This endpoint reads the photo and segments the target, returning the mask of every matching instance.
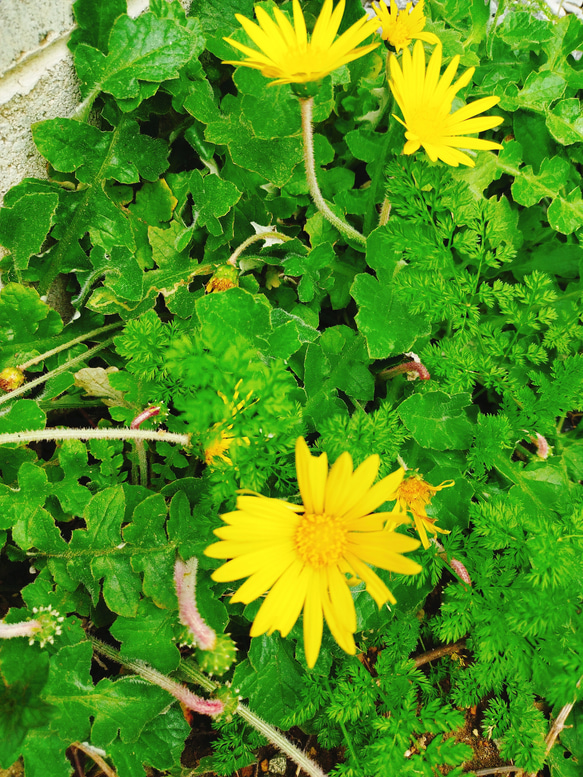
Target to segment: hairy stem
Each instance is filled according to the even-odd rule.
[[[73,339],[50,350],[36,356],[24,363],[17,365],[21,371],[26,371],[29,367],[42,361],[62,351],[72,347],[77,344],[94,338],[101,334],[123,326],[123,322],[116,323],[107,325],[81,335]]]
[[[237,268],[238,259],[241,253],[248,247],[255,242],[262,240],[275,240],[279,242],[287,242],[293,239],[292,238],[274,230],[269,230],[252,235],[236,248],[229,258],[226,263],[231,265]]]
[[[163,674],[143,661],[130,659],[123,656],[117,650],[93,637],[89,636],[88,638],[96,652],[119,663],[125,668],[132,671],[147,681],[162,688],[187,707],[198,713],[212,716],[222,713],[225,705],[219,700],[207,700],[192,693],[187,687]]]
[[[105,348],[113,342],[114,338],[110,337],[82,354],[69,360],[65,363],[34,380],[26,383],[19,388],[12,391],[0,398],[0,405],[28,392],[37,386],[41,385],[50,379],[93,357],[96,353]]]
[[[339,230],[342,234],[365,245],[366,238],[346,222],[334,214],[325,201],[318,186],[315,169],[312,122],[313,97],[305,99],[300,99],[304,150],[304,158],[307,180],[311,196],[317,208],[328,221]]]
[[[326,777],[323,770],[294,745],[278,730],[264,721],[243,704],[239,703],[235,711],[240,716],[293,761],[305,772],[312,777]],[[180,670],[185,677],[209,692],[217,689],[219,684],[211,680],[189,661],[181,661]]]
[[[15,443],[25,443],[37,441],[50,441],[71,439],[84,440],[100,439],[111,440],[117,439],[134,441],[138,440],[147,441],[164,441],[181,445],[187,447],[190,443],[190,435],[159,431],[123,428],[101,429],[58,429],[50,428],[43,430],[37,430],[0,434],[0,445]]]

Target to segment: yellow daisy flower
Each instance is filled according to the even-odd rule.
[[[478,117],[478,114],[489,109],[499,101],[499,97],[495,96],[481,98],[451,113],[452,102],[458,91],[470,82],[475,69],[471,67],[452,84],[459,62],[459,55],[454,57],[441,77],[442,46],[437,46],[433,52],[426,70],[424,45],[419,41],[415,44],[412,56],[408,48],[403,49],[402,67],[394,54],[390,59],[390,87],[403,115],[403,121],[395,116],[405,127],[407,140],[402,153],[412,154],[422,146],[432,161],[440,159],[447,164],[456,167],[461,163],[473,167],[475,162],[459,149],[493,150],[503,148],[499,143],[467,136],[471,133],[477,133],[498,126],[504,119],[494,116]]]
[[[426,508],[434,494],[443,489],[453,486],[455,481],[451,480],[442,482],[439,486],[433,486],[428,483],[418,473],[413,473],[401,482],[397,490],[397,502],[404,511],[409,510],[413,516],[416,528],[425,549],[429,548],[429,541],[427,537],[427,531],[435,535],[439,533],[446,534],[451,533],[437,526],[434,519],[427,515]]]
[[[337,643],[348,653],[355,654],[354,634],[357,628],[356,613],[347,578],[360,578],[379,607],[388,601],[395,603],[395,599],[385,584],[368,565],[372,565],[401,574],[416,574],[422,569],[418,564],[402,555],[420,546],[416,539],[385,529],[386,522],[399,523],[405,520],[398,505],[390,512],[373,513],[382,503],[395,498],[405,470],[401,468],[373,485],[380,463],[379,455],[371,455],[354,472],[351,456],[343,452],[329,471],[326,453],[313,458],[303,437],[296,442],[296,466],[299,489],[304,504],[298,505],[258,495],[237,497],[237,510],[221,516],[227,525],[214,531],[221,541],[207,548],[204,553],[212,558],[231,559],[212,574],[214,581],[225,582],[248,578],[232,596],[231,601],[249,603],[269,591],[254,620],[250,633],[253,637],[279,630],[284,637],[289,633],[303,609],[303,625],[306,660],[309,667],[314,667],[320,650],[324,617]]]
[[[378,25],[377,20],[368,20],[365,15],[335,40],[345,8],[345,0],[340,0],[333,11],[333,0],[325,1],[310,38],[308,39],[304,16],[298,0],[293,0],[294,26],[276,6],[273,10],[275,22],[261,6],[254,8],[259,25],[237,13],[236,17],[259,51],[230,38],[224,38],[229,44],[246,55],[247,59],[238,61],[226,61],[227,64],[240,65],[260,70],[265,77],[277,79],[270,85],[289,83],[303,83],[320,80],[343,65],[365,55],[380,44],[376,43],[359,48],[355,48],[374,32]]]
[[[390,11],[386,0],[380,0],[379,3],[372,2],[372,7],[378,20],[382,26],[381,37],[395,48],[397,52],[409,45],[414,38],[432,44],[440,44],[439,38],[435,34],[423,31],[426,21],[424,13],[424,0],[420,0],[415,7],[411,10],[413,3],[409,2],[404,10],[399,10],[394,0],[390,0]]]

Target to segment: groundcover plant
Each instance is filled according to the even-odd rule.
[[[401,10],[378,0],[369,21],[358,1],[194,0],[188,16],[177,1],[152,0],[146,14],[130,19],[124,0],[77,0],[71,46],[83,96],[77,117],[44,121],[31,128],[36,146],[47,161],[48,180],[26,179],[7,193],[0,217],[2,288],[0,292],[0,536],[3,547],[0,637],[0,766],[7,769],[22,757],[26,776],[111,775],[294,774],[387,777],[509,773],[574,777],[583,770],[583,497],[581,269],[583,130],[581,109],[583,25],[573,14],[557,20],[543,4],[503,2],[492,17],[484,0],[434,0]]]

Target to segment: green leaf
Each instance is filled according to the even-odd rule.
[[[176,645],[176,629],[178,620],[176,610],[170,611],[161,609],[147,599],[141,599],[135,618],[128,618],[118,617],[110,629],[113,637],[122,643],[122,653],[129,658],[142,660],[146,661],[162,672],[168,674],[176,669],[180,661],[180,653]],[[173,584],[171,583],[170,590],[173,594],[176,603]]]
[[[76,0],[73,6],[74,13],[77,24],[71,35],[69,46],[73,52],[79,44],[84,43],[106,53],[108,41],[112,26],[117,18],[127,12],[127,0],[101,0],[98,4],[91,0]]]
[[[90,643],[86,641],[78,644],[63,647],[58,653],[51,658],[50,677],[43,693],[43,698],[55,708],[49,725],[60,737],[68,741],[87,741],[90,729],[90,717],[95,714],[93,695],[94,688],[90,673],[93,651]]]
[[[21,746],[29,730],[44,726],[51,711],[49,706],[40,698],[49,675],[49,656],[37,646],[28,646],[24,638],[16,638],[10,641],[4,639],[0,650],[0,726],[2,733],[0,740],[0,765],[4,768],[9,768],[18,758],[21,752]]]
[[[419,445],[428,448],[439,450],[451,449],[460,450],[469,448],[472,440],[472,425],[468,419],[465,409],[471,404],[471,396],[465,393],[455,394],[451,396],[440,391],[432,391],[421,394],[414,394],[402,402],[398,412],[403,422]]]
[[[0,291],[0,344],[5,355],[9,353],[7,346],[13,351],[16,345],[21,353],[27,353],[31,350],[35,350],[41,340],[59,334],[63,328],[63,324],[59,314],[44,302],[40,300],[39,295],[35,289],[15,283],[8,283]],[[0,355],[0,364],[6,364],[2,360]]]
[[[371,359],[378,359],[410,351],[418,338],[429,333],[429,327],[423,316],[411,314],[404,303],[395,297],[392,280],[393,274],[378,270],[378,281],[373,275],[364,274],[357,275],[351,288],[351,294],[358,306],[359,310],[355,318],[359,330],[366,338],[368,352]]]
[[[569,179],[570,167],[569,163],[561,157],[557,156],[543,160],[538,175],[534,174],[531,165],[525,167],[520,170],[520,176],[516,178],[511,188],[512,194],[515,200],[522,205],[529,207],[537,203],[544,197],[555,197],[565,185]]]
[[[169,79],[178,78],[180,68],[202,51],[201,41],[190,35],[188,31],[169,19],[158,19],[152,14],[143,14],[135,20],[126,15],[119,17],[114,25],[109,38],[107,55],[83,43],[78,46],[75,52],[75,63],[78,75],[82,83],[83,97],[103,91],[120,100],[142,97],[140,81],[156,83]],[[132,109],[138,106],[132,103]]]
[[[210,347],[220,351],[242,337],[261,351],[267,348],[266,338],[269,334],[270,327],[269,323],[270,307],[263,295],[254,295],[240,288],[234,288],[200,297],[196,302],[196,313],[202,328],[203,336]]]
[[[217,236],[223,233],[223,229],[217,218],[226,215],[233,206],[238,202],[242,195],[238,188],[231,182],[222,180],[218,175],[207,174],[203,176],[197,169],[190,174],[189,187],[193,200],[193,207],[198,216],[197,225],[206,225],[211,234]]]
[[[227,145],[231,158],[236,165],[257,173],[278,187],[284,186],[290,179],[294,169],[302,161],[302,145],[299,137],[279,137],[271,139],[261,139],[256,137],[242,110],[240,100],[233,98],[229,101],[223,100],[223,109],[226,102],[230,109],[229,113],[208,125],[204,137],[212,143]]]
[[[10,252],[16,269],[22,270],[27,268],[29,260],[35,254],[39,253],[53,224],[59,200],[58,193],[54,191],[38,192],[27,192],[27,183],[24,182],[12,190],[13,199],[18,189],[23,190],[22,195],[16,199],[11,207],[4,207],[0,209],[0,244]]]
[[[564,78],[560,74],[547,71],[530,73],[521,91],[513,84],[505,92],[501,107],[512,110],[518,107],[540,112],[545,112],[552,102],[561,98],[565,91],[567,84]]]
[[[576,187],[568,194],[564,197],[556,197],[550,205],[547,211],[547,216],[549,223],[554,229],[563,234],[567,235],[571,234],[581,227],[583,220],[583,202],[580,188]]]
[[[337,388],[352,398],[366,403],[374,397],[374,379],[369,369],[365,339],[348,327],[341,325],[326,329],[318,341],[308,346],[305,358],[304,383],[308,400],[303,414],[315,421],[336,411],[343,404],[336,398]]]
[[[173,700],[169,694],[159,687],[133,677],[123,677],[115,681],[104,679],[99,682],[94,691],[95,717],[91,733],[91,740],[94,745],[105,748],[116,739],[118,732],[123,743],[132,743],[136,741],[147,723],[156,718]]]
[[[553,28],[552,23],[546,20],[537,19],[532,12],[516,10],[512,8],[505,16],[502,22],[496,30],[496,35],[500,37],[514,49],[531,49],[533,45],[545,43],[553,38]]]
[[[583,141],[583,119],[581,103],[578,98],[567,98],[559,101],[546,115],[546,123],[549,130],[555,139],[563,145],[570,145],[574,143]]]
[[[251,708],[261,710],[262,717],[269,723],[276,726],[281,726],[289,711],[297,708],[301,701],[299,690],[304,673],[300,665],[293,656],[293,646],[278,634],[269,636],[265,635],[253,639],[249,652],[249,658],[238,665],[233,678],[234,687],[240,688],[241,696],[249,698]]]
[[[164,498],[159,494],[154,494],[136,507],[132,516],[132,523],[124,528],[123,537],[126,542],[132,543],[132,567],[134,571],[143,573],[143,593],[151,598],[158,607],[174,608],[176,604],[173,580],[173,570],[175,558],[175,547],[169,547],[164,526],[166,521],[167,509]]]
[[[0,415],[0,433],[10,433],[22,431],[44,429],[46,424],[46,415],[34,400],[17,400],[9,409],[8,411]],[[6,444],[13,447],[20,445],[19,443]]]
[[[14,524],[20,521],[27,521],[29,514],[35,513],[38,508],[42,507],[49,492],[48,480],[45,471],[32,463],[26,462],[20,467],[18,475],[18,489],[12,489],[5,485],[0,484],[0,527],[9,528]],[[27,547],[20,546],[27,550],[35,543],[31,542]],[[19,542],[17,536],[15,541]],[[32,405],[32,401],[28,401]]]
[[[133,742],[130,749],[119,738],[108,746],[108,751],[114,762],[119,777],[142,777],[144,773],[144,765],[150,766],[162,771],[167,771],[179,765],[182,752],[184,748],[184,742],[191,730],[182,712],[176,705],[163,713],[163,717],[159,716],[147,722],[137,741]]]

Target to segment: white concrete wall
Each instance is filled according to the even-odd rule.
[[[73,0],[0,0],[0,203],[7,190],[27,176],[42,177],[46,175],[45,162],[35,148],[30,130],[31,125],[35,122],[60,116],[67,117],[73,114],[79,102],[79,91],[67,42],[74,25],[72,8]],[[148,7],[148,0],[128,0],[128,12],[135,17]],[[191,0],[181,0],[183,6],[188,7]]]

